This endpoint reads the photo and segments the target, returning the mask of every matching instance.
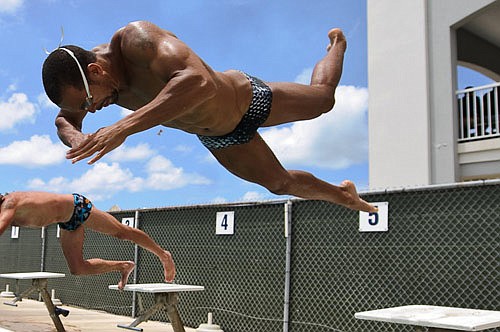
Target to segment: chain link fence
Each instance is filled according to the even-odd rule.
[[[172,253],[177,267],[176,284],[205,285],[205,291],[181,293],[178,308],[185,325],[195,327],[206,321],[207,313],[212,312],[216,323],[226,332],[282,331],[287,312],[289,332],[316,331],[370,332],[377,331],[415,331],[411,326],[359,320],[354,319],[355,312],[412,304],[422,304],[495,310],[500,310],[499,244],[500,240],[500,182],[485,183],[409,189],[367,193],[362,196],[370,202],[389,202],[389,228],[388,232],[359,232],[359,213],[320,201],[293,200],[291,208],[292,227],[290,239],[285,238],[284,202],[269,202],[250,204],[210,205],[112,212],[117,219],[138,217],[139,228]],[[66,277],[49,283],[63,303],[129,316],[138,314],[142,306],[148,308],[153,302],[153,295],[108,290],[107,286],[119,282],[119,272],[96,276],[71,276],[56,237],[57,227],[47,227],[45,239],[41,239],[40,230],[21,229],[19,239],[10,239],[10,230],[0,237],[0,273],[41,270],[66,273]],[[97,257],[114,260],[137,260],[137,268],[128,283],[163,282],[163,268],[156,256],[127,242],[87,230],[84,251],[85,258]],[[234,235],[215,235],[216,213],[234,211]],[[287,239],[291,243],[290,284],[286,284]],[[158,313],[150,319],[168,321],[166,314]],[[285,310],[285,288],[289,289],[289,310]],[[9,280],[0,279],[0,290]]]

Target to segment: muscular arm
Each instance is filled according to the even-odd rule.
[[[186,69],[177,72],[171,77],[165,86],[153,100],[147,104],[116,123],[115,127],[117,131],[122,133],[127,136],[146,130],[158,125],[175,120],[184,115],[190,112],[202,103],[213,96],[215,90],[211,85],[214,83],[209,81],[205,75],[193,71],[193,70]]]
[[[121,46],[124,57],[136,66],[147,67],[153,75],[166,84],[153,100],[117,123],[117,128],[121,128],[128,135],[142,131],[163,123],[171,121],[189,112],[215,95],[215,84],[212,70],[185,44],[167,31],[161,29],[150,23],[142,22],[136,27],[130,26],[124,31]]]
[[[113,40],[120,43],[121,54],[128,67],[140,70],[145,70],[160,82],[164,82],[164,86],[151,101],[131,114],[112,125],[101,129],[84,141],[80,147],[70,150],[68,157],[75,162],[98,153],[88,164],[92,164],[104,155],[123,143],[128,136],[148,129],[166,122],[172,121],[192,112],[200,105],[215,95],[214,73],[192,50],[172,34],[150,23],[144,22],[130,24],[119,31]]]
[[[76,113],[72,113],[65,111],[61,109],[55,120],[55,124],[57,128],[57,133],[60,139],[63,143],[69,147],[76,147],[84,140],[85,136],[82,132],[82,127],[83,119],[87,112],[83,111]]]

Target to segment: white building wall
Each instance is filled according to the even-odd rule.
[[[367,0],[368,38],[369,137],[370,151],[369,180],[371,189],[455,182],[459,178],[458,169],[456,135],[456,104],[454,91],[456,87],[456,71],[455,36],[453,27],[472,13],[495,0],[441,0],[437,1],[421,0],[404,1],[398,0]]]
[[[375,189],[405,185],[429,184],[430,179],[430,166],[429,143],[430,137],[428,105],[428,71],[426,29],[426,2],[422,0],[409,1],[387,0],[367,0],[368,22],[368,78],[369,100],[369,176],[370,188]]]

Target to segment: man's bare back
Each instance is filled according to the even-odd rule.
[[[12,210],[14,214],[12,225],[24,227],[39,228],[59,222],[64,222],[70,219],[74,208],[72,195],[47,193],[43,192],[13,192],[3,197],[3,200],[0,206],[0,210],[3,214],[8,210]]]

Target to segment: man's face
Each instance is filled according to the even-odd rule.
[[[93,84],[89,84],[89,90],[92,97],[90,100],[84,89],[80,90],[74,87],[70,86],[63,89],[63,97],[61,102],[58,106],[62,109],[75,112],[87,111],[93,113],[107,106],[116,102],[118,98],[118,92],[114,89],[99,85]]]
[[[92,103],[88,102],[90,101],[87,94],[86,94],[85,90],[80,90],[72,86],[69,86],[63,89],[62,97],[62,101],[58,106],[62,109],[74,112],[87,111],[91,112],[95,112],[94,101],[92,97]]]

